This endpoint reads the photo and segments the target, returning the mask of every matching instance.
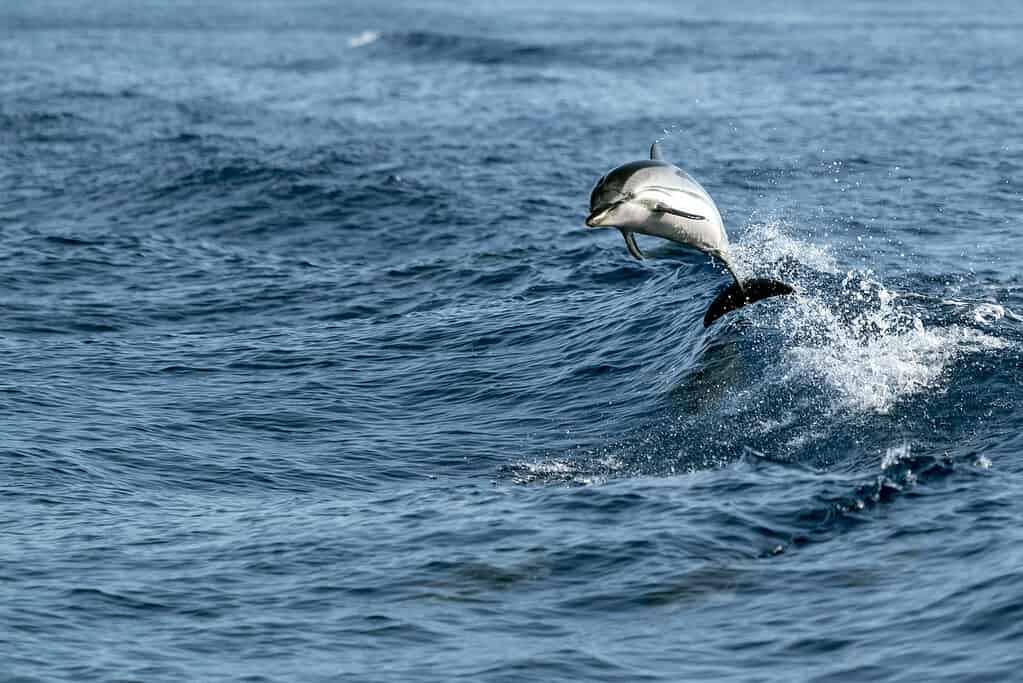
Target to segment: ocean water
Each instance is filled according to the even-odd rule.
[[[1023,7],[1013,2],[566,2],[86,1],[39,0],[0,7],[0,681],[1009,681],[1023,671],[1023,137]],[[640,236],[648,260],[631,260],[617,232],[583,227],[591,184],[611,167],[643,156],[658,137],[664,154],[700,180],[720,206],[743,272],[790,281],[798,292],[745,308],[704,330],[702,312],[729,280],[704,255]]]

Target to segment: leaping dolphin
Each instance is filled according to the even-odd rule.
[[[590,227],[615,227],[621,232],[631,255],[638,259],[644,258],[634,239],[634,233],[656,236],[693,247],[720,260],[736,281],[713,300],[704,317],[705,327],[729,311],[768,297],[790,293],[794,290],[788,285],[777,280],[758,278],[742,281],[731,263],[728,238],[716,205],[703,187],[683,170],[663,160],[655,141],[650,148],[650,159],[630,162],[612,170],[598,180],[591,193],[589,214],[585,224]]]

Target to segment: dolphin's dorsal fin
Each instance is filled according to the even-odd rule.
[[[658,143],[656,141],[651,145],[650,152],[650,160],[660,160],[662,159]]]

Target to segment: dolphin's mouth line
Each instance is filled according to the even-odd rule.
[[[585,222],[588,227],[599,227],[595,222],[615,208],[628,201],[628,198],[623,198],[616,201],[602,205],[593,210],[587,218]]]

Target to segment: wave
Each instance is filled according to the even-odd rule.
[[[390,47],[434,58],[448,59],[479,64],[535,63],[549,61],[558,56],[560,50],[556,47],[522,42],[506,39],[450,34],[427,31],[415,31],[411,32],[386,34],[385,39]]]
[[[564,61],[583,61],[590,52],[588,45],[567,43],[545,44],[512,39],[424,30],[410,31],[382,31],[366,30],[349,38],[348,44],[351,49],[369,49],[396,56],[404,56],[419,61],[423,60],[452,61],[483,65],[541,65]]]
[[[870,454],[869,461],[850,473],[834,469],[809,467],[799,463],[775,459],[749,448],[729,464],[710,472],[693,472],[675,482],[685,499],[722,502],[708,510],[692,511],[694,517],[718,530],[712,553],[743,554],[752,559],[761,559],[795,551],[809,545],[827,542],[875,519],[874,511],[904,499],[925,494],[928,487],[936,487],[949,478],[971,478],[992,476],[993,461],[982,453],[970,452],[953,455],[941,452],[916,452],[910,443],[898,443]],[[607,483],[609,475],[619,475],[628,470],[622,461],[607,458],[582,464],[567,460],[505,466],[501,472],[518,484],[553,483],[587,486]],[[599,499],[598,504],[607,504],[606,496]]]
[[[858,468],[892,435],[901,434],[915,446],[926,445],[925,453],[954,448],[974,426],[970,412],[983,411],[999,390],[990,377],[1004,377],[1020,340],[1019,318],[1005,302],[950,297],[931,291],[934,282],[910,279],[887,286],[871,269],[843,270],[830,250],[797,238],[781,223],[750,225],[743,241],[733,246],[740,270],[783,280],[795,286],[796,294],[749,307],[724,319],[704,335],[689,336],[691,347],[661,368],[661,402],[665,410],[631,433],[511,466],[504,473],[515,481],[590,484],[627,476],[668,476],[727,466],[751,451],[778,461],[824,468],[838,466]],[[963,391],[971,395],[971,409],[961,409]],[[668,281],[657,296],[666,296],[671,285]],[[630,343],[642,348],[644,341],[637,338]]]

